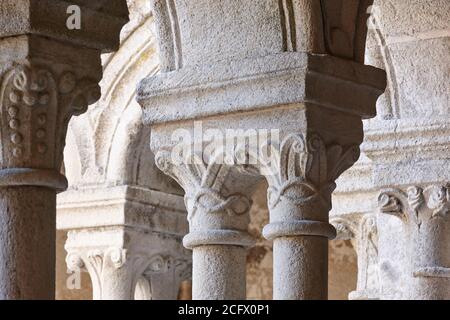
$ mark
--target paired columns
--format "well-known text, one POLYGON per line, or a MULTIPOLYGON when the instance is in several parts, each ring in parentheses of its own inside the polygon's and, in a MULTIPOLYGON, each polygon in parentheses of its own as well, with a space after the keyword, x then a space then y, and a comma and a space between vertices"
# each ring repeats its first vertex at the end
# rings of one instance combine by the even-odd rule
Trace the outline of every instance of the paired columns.
POLYGON ((366 24, 366 11, 370 1, 358 1, 352 11, 332 1, 300 1, 174 0, 170 1, 152 1, 161 52, 162 74, 142 80, 138 90, 138 99, 144 110, 144 123, 152 128, 151 146, 156 155, 158 167, 178 181, 186 193, 185 201, 188 212, 190 233, 184 238, 185 247, 193 250, 193 299, 245 299, 245 249, 254 243, 247 233, 252 192, 262 178, 269 182, 268 199, 271 223, 262 230, 266 237, 274 241, 274 299, 327 299, 327 241, 336 235, 328 220, 335 180, 357 160, 363 136, 362 119, 375 116, 375 102, 385 87, 385 73, 377 69, 363 65, 366 24), (343 26, 340 18, 344 15, 355 24, 343 26))
POLYGON ((45 1, 21 0, 5 0, 0 3, 0 75, 1 79, 0 94, 0 291, 0 299, 54 299, 55 255, 55 230, 56 192, 64 190, 67 186, 67 181, 60 173, 67 124, 71 117, 82 113, 100 97, 99 82, 102 72, 100 58, 100 53, 114 50, 118 44, 119 31, 127 19, 126 1, 114 1, 108 10, 87 5, 81 7, 82 30, 72 31, 66 27, 67 7, 62 1, 45 1), (93 29, 101 37, 92 38, 93 29), (99 18, 103 23, 97 24, 99 18))

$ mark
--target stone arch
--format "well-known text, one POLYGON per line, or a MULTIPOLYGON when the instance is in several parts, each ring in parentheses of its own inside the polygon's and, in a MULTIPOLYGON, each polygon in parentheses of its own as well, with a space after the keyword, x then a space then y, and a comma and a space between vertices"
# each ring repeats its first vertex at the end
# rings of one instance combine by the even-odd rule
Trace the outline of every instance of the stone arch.
POLYGON ((152 31, 154 20, 149 8, 145 11, 142 7, 147 2, 142 0, 130 0, 131 21, 124 29, 122 36, 122 43, 120 48, 117 52, 103 56, 104 77, 101 83, 102 97, 98 103, 90 107, 87 113, 71 121, 68 132, 64 168, 71 185, 82 185, 97 184, 116 185, 121 184, 142 185, 165 191, 178 192, 176 185, 154 167, 153 155, 147 146, 149 139, 150 131, 143 126, 141 121, 142 111, 135 99, 135 87, 140 79, 158 72, 159 68, 159 59, 156 46, 156 40, 152 31))
POLYGON ((388 45, 387 45, 384 27, 381 21, 381 11, 377 1, 376 0, 370 10, 371 12, 371 16, 368 21, 370 26, 367 37, 367 43, 365 57, 365 63, 376 67, 386 71, 387 79, 387 87, 385 93, 380 98, 377 103, 377 112, 380 118, 388 120, 391 119, 395 119, 400 117, 399 97, 398 98, 399 90, 397 79, 395 65, 388 45))

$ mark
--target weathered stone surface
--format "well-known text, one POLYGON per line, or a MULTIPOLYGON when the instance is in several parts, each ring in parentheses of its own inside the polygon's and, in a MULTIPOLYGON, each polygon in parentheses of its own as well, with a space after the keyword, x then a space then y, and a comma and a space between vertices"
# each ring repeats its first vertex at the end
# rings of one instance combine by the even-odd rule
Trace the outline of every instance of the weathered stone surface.
MULTIPOLYGON (((55 201, 56 191, 63 191, 67 186, 67 181, 59 172, 61 167, 67 126, 71 117, 85 112, 88 106, 100 97, 99 83, 101 76, 100 54, 116 47, 119 31, 126 19, 119 18, 107 10, 101 14, 101 23, 96 25, 97 34, 94 41, 85 40, 90 37, 79 30, 70 38, 66 24, 68 3, 60 1, 3 1, 0 5, 0 76, 1 80, 0 97, 0 197, 2 218, 5 219, 0 231, 1 254, 0 277, 0 299, 50 299, 54 298, 55 264, 55 201), (33 269, 27 273, 23 271, 31 265, 33 269)), ((126 18, 127 11, 123 1, 115 1, 119 15, 126 18)), ((100 4, 85 14, 91 18, 105 7, 100 4)))
MULTIPOLYGON (((177 299, 182 281, 190 281, 191 254, 181 246, 181 239, 188 231, 184 204, 179 187, 155 167, 153 154, 148 146, 150 131, 141 125, 141 110, 134 99, 135 83, 144 76, 157 72, 159 59, 156 54, 155 39, 152 31, 153 17, 145 1, 127 1, 130 9, 130 22, 125 26, 121 36, 121 45, 118 51, 102 57, 104 77, 101 82, 102 97, 87 113, 70 121, 64 168, 70 184, 69 190, 58 197, 58 211, 57 228, 68 233, 65 248, 67 252, 67 266, 73 272, 88 271, 92 282, 93 299, 137 299, 142 300, 155 299, 177 299), (116 257, 122 258, 120 263, 113 263, 116 257)), ((66 251, 59 254, 66 257, 66 251)))
MULTIPOLYGON (((441 1, 375 1, 366 57, 367 62, 386 70, 388 78, 388 90, 378 102, 378 118, 365 122, 365 141, 362 147, 364 156, 359 163, 339 180, 333 215, 377 215, 376 224, 378 243, 374 251, 363 256, 358 252, 360 280, 367 272, 367 266, 373 264, 372 275, 378 277, 378 282, 371 282, 370 291, 362 294, 353 293, 350 298, 361 299, 448 299, 449 286, 445 274, 449 266, 447 260, 450 252, 446 246, 446 240, 440 241, 447 224, 447 219, 428 219, 431 210, 436 210, 436 201, 445 207, 446 196, 445 187, 450 179, 448 172, 449 162, 449 137, 447 117, 449 102, 448 77, 448 60, 444 52, 448 52, 449 36, 449 4, 441 1), (409 191, 415 200, 407 202, 409 191), (417 266, 411 261, 417 261, 422 267, 417 266), (395 213, 402 219, 390 216, 395 213), (430 196, 434 201, 425 201, 430 196), (418 216, 414 219, 402 217, 418 216), (381 189, 382 195, 377 203, 381 189), (413 220, 420 221, 419 226, 413 220)), ((366 240, 362 247, 369 248, 370 241, 366 240)), ((355 239, 364 235, 357 231, 355 239)))
MULTIPOLYGON (((202 272, 208 266, 218 270, 231 261, 236 246, 251 246, 247 232, 250 199, 257 183, 264 177, 269 183, 268 199, 271 223, 263 229, 265 237, 274 241, 274 298, 279 299, 322 299, 327 297, 327 238, 334 238, 335 230, 328 222, 328 212, 331 208, 331 194, 335 187, 334 181, 357 160, 363 136, 361 119, 375 116, 375 102, 384 89, 385 73, 361 64, 366 32, 365 16, 370 1, 359 1, 346 5, 329 1, 281 1, 265 0, 248 2, 215 0, 194 2, 177 0, 173 1, 152 1, 161 56, 162 73, 145 79, 139 85, 137 97, 144 110, 144 123, 152 128, 151 147, 156 153, 156 163, 160 169, 173 177, 185 190, 191 232, 184 239, 185 245, 194 250, 193 299, 206 297, 228 299, 245 297, 244 287, 236 281, 243 278, 242 258, 236 268, 241 274, 216 273, 214 279, 228 291, 219 293, 216 285, 204 286, 202 272), (227 130, 279 130, 280 141, 271 144, 280 157, 274 160, 274 169, 259 163, 246 166, 219 163, 215 157, 205 159, 202 152, 209 141, 195 131, 199 120, 204 130, 215 129, 215 135, 225 137, 227 130), (192 145, 199 147, 191 154, 183 154, 184 159, 201 160, 193 163, 174 163, 172 155, 181 144, 183 151, 192 145), (181 142, 172 140, 176 129, 193 138, 181 142), (339 18, 346 16, 346 26, 339 18)), ((232 152, 243 146, 233 142, 232 152)))

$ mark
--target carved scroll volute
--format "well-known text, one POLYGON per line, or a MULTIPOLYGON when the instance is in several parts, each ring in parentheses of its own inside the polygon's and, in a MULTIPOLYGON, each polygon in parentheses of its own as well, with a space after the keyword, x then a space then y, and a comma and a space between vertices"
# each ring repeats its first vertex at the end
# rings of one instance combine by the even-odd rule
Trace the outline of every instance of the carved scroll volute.
POLYGON ((59 77, 45 67, 19 65, 8 72, 4 75, 0 91, 1 115, 1 143, 0 162, 2 167, 7 168, 19 167, 58 169, 62 161, 62 154, 68 122, 73 114, 78 114, 84 112, 89 104, 97 100, 100 95, 98 85, 92 81, 86 86, 86 80, 78 81, 73 73, 67 72, 59 77))

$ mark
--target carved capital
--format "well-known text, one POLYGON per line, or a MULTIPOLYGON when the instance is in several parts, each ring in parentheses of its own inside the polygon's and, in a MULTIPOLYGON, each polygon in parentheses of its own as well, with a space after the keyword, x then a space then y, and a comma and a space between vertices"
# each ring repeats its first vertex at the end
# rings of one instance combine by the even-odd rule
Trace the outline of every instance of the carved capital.
POLYGON ((387 189, 382 191, 379 197, 379 208, 381 213, 396 216, 404 222, 407 243, 405 245, 409 250, 410 268, 414 277, 429 278, 448 278, 450 273, 450 256, 448 250, 448 241, 450 241, 450 225, 449 221, 450 205, 450 184, 444 184, 442 185, 434 185, 426 187, 412 186, 406 189, 406 191, 399 189, 387 189))
POLYGON ((62 162, 67 126, 72 116, 85 112, 88 106, 100 98, 100 89, 98 85, 102 75, 100 53, 113 51, 118 45, 120 30, 127 21, 128 10, 125 0, 101 1, 94 4, 76 3, 81 10, 82 28, 78 30, 71 30, 67 24, 69 2, 54 0, 5 0, 0 3, 1 28, 0 33, 0 130, 0 175, 2 179, 0 186, 38 186, 61 190, 66 188, 67 181, 59 174, 62 162))
POLYGON ((250 196, 242 191, 233 192, 233 186, 228 184, 232 179, 232 166, 212 160, 207 163, 202 158, 194 156, 180 163, 175 163, 169 151, 161 151, 156 154, 156 164, 159 169, 176 180, 185 190, 185 202, 188 213, 188 218, 191 233, 184 238, 184 245, 190 248, 203 244, 224 244, 247 245, 253 243, 246 231, 250 221, 249 214, 252 203, 250 196))
POLYGON ((407 223, 413 223, 419 226, 433 220, 445 220, 448 216, 450 212, 450 184, 444 185, 436 185, 425 188, 414 186, 407 188, 406 192, 399 189, 387 189, 382 191, 378 200, 379 208, 382 213, 393 215, 398 217, 407 223))
POLYGON ((263 169, 269 183, 268 196, 269 209, 271 210, 271 216, 273 221, 294 220, 308 220, 327 221, 328 213, 331 208, 331 195, 336 186, 335 181, 341 174, 355 163, 359 157, 359 146, 344 147, 339 145, 326 145, 319 135, 313 134, 306 137, 300 134, 287 136, 282 142, 279 149, 279 153, 275 152, 275 166, 263 169))
POLYGON ((73 71, 67 70, 57 73, 43 66, 32 64, 28 65, 17 65, 3 76, 0 92, 1 137, 0 162, 3 168, 41 168, 58 170, 61 165, 67 127, 69 121, 73 115, 78 115, 86 111, 87 107, 99 99, 100 95, 100 89, 96 81, 88 78, 78 78, 73 71))
MULTIPOLYGON (((94 292, 94 299, 102 299, 115 295, 124 296, 128 299, 133 299, 135 290, 139 280, 143 278, 150 282, 153 275, 166 274, 175 268, 175 261, 174 257, 157 254, 150 255, 143 253, 136 253, 120 247, 109 247, 96 249, 89 248, 81 249, 67 249, 68 253, 66 259, 66 263, 69 270, 77 272, 84 271, 88 272, 92 281, 94 292), (115 290, 122 290, 126 292, 110 292, 115 290)), ((150 291, 147 296, 152 296, 150 291)))

